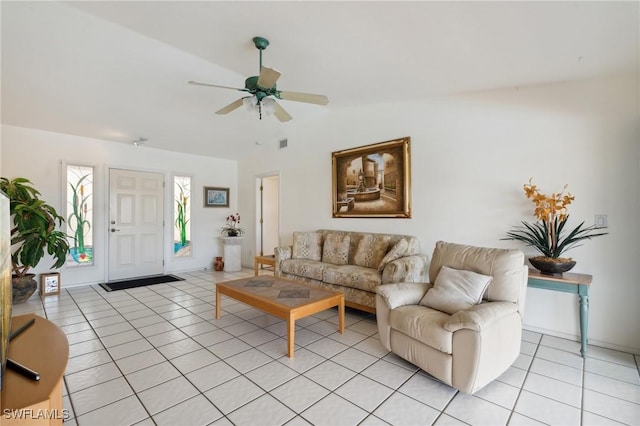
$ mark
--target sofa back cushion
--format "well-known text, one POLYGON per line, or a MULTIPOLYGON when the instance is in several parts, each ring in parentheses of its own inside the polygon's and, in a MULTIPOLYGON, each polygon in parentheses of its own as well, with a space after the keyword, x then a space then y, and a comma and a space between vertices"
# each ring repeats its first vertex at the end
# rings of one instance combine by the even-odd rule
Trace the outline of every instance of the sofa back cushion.
POLYGON ((493 277, 485 294, 485 299, 492 301, 506 301, 520 303, 523 275, 524 255, 521 250, 477 247, 438 241, 435 247, 429 270, 429 276, 430 282, 434 283, 440 270, 444 265, 454 269, 467 270, 493 277))
MULTIPOLYGON (((393 248, 402 238, 406 239, 408 246, 404 255, 405 256, 420 254, 420 243, 418 238, 409 235, 395 234, 388 234, 365 232, 321 229, 317 231, 322 234, 324 240, 328 234, 348 235, 350 238, 350 248, 348 264, 355 265, 355 257, 360 240, 366 235, 383 236, 389 236, 388 248, 393 248)), ((375 265, 371 268, 377 268, 379 265, 375 265)))
POLYGON ((360 240, 354 257, 354 265, 359 266, 376 269, 387 252, 389 244, 390 237, 387 235, 365 234, 360 240))
POLYGON ((318 232, 293 232, 293 243, 292 258, 297 259, 315 260, 320 261, 322 256, 322 235, 318 232))
POLYGON ((350 244, 350 235, 328 234, 324 241, 322 251, 322 262, 338 265, 348 265, 350 244))

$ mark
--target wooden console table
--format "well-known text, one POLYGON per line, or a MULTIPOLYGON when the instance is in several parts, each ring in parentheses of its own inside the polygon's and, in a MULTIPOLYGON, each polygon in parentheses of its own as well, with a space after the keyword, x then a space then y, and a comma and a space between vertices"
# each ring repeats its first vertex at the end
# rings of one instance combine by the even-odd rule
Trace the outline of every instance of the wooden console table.
POLYGON ((33 381, 11 370, 6 369, 0 399, 1 412, 0 417, 1 426, 27 425, 31 426, 40 425, 62 425, 65 415, 62 404, 62 382, 67 363, 69 350, 68 341, 63 331, 53 323, 41 317, 31 314, 12 317, 12 330, 16 329, 34 317, 35 323, 18 336, 9 344, 8 357, 39 373, 40 381, 33 381))
POLYGON ((570 293, 579 295, 580 334, 581 340, 581 355, 585 358, 587 351, 588 329, 589 290, 592 280, 592 276, 583 274, 571 273, 565 273, 560 277, 545 275, 541 274, 538 270, 529 269, 528 282, 528 287, 570 293))

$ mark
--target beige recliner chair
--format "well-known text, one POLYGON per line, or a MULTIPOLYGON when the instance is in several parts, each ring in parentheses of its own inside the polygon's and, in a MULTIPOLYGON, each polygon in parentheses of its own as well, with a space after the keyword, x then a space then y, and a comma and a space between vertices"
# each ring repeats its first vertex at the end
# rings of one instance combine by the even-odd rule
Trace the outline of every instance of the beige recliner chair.
POLYGON ((524 263, 524 254, 518 250, 475 247, 439 241, 436 245, 429 269, 429 283, 402 283, 382 285, 377 288, 376 304, 379 335, 383 346, 445 383, 468 394, 476 392, 506 371, 519 356, 528 270, 524 263))

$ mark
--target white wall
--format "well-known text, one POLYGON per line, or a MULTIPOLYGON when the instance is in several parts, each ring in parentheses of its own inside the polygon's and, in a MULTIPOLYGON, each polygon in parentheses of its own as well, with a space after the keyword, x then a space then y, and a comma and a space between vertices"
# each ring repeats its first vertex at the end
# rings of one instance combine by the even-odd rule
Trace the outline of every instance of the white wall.
MULTIPOLYGON (((107 277, 107 254, 108 174, 109 168, 121 168, 162 173, 165 177, 165 267, 167 273, 212 267, 213 257, 222 255, 222 248, 218 238, 220 229, 224 224, 226 216, 237 210, 237 165, 235 161, 176 153, 151 148, 153 141, 149 141, 145 146, 136 147, 129 145, 11 126, 2 126, 2 140, 1 165, 2 175, 8 178, 23 177, 30 179, 41 193, 43 198, 57 209, 59 213, 63 212, 61 169, 61 162, 95 166, 94 199, 95 222, 94 227, 94 266, 64 266, 61 271, 62 286, 104 282, 107 277), (192 208, 191 229, 193 245, 193 257, 173 258, 172 244, 173 202, 173 178, 175 174, 192 176, 192 208), (230 187, 230 208, 203 208, 203 186, 230 187)), ((48 271, 52 261, 46 257, 32 272, 39 273, 48 271)))
MULTIPOLYGON (((290 245, 293 231, 326 228, 414 234, 420 238, 424 253, 430 254, 437 240, 497 247, 519 247, 529 256, 535 252, 515 242, 500 240, 509 229, 523 220, 533 221, 533 204, 525 198, 522 187, 531 176, 545 193, 560 191, 566 182, 576 199, 570 210, 573 226, 583 220, 593 224, 595 214, 607 214, 610 234, 587 242, 569 253, 578 263, 574 271, 595 276, 590 299, 589 342, 640 353, 640 286, 637 281, 640 276, 640 170, 638 76, 631 78, 585 81, 519 88, 430 100, 333 110, 313 122, 293 123, 287 130, 288 148, 279 150, 277 140, 265 141, 239 163, 240 213, 255 211, 254 177, 273 170, 280 172, 281 202, 281 242, 290 245), (331 152, 396 138, 410 135, 413 190, 413 217, 409 219, 332 219, 331 152)), ((529 289, 525 320, 527 328, 576 339, 579 333, 577 296, 529 289)), ((251 247, 244 247, 244 263, 250 266, 253 253, 251 247)))

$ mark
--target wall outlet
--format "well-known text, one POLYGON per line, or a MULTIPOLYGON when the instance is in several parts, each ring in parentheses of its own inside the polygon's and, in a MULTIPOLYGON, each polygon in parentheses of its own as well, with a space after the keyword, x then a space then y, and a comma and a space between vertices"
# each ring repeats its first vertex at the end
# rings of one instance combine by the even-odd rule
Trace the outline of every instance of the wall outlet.
POLYGON ((596 228, 607 228, 608 224, 607 217, 607 215, 595 215, 595 221, 594 221, 596 228))

